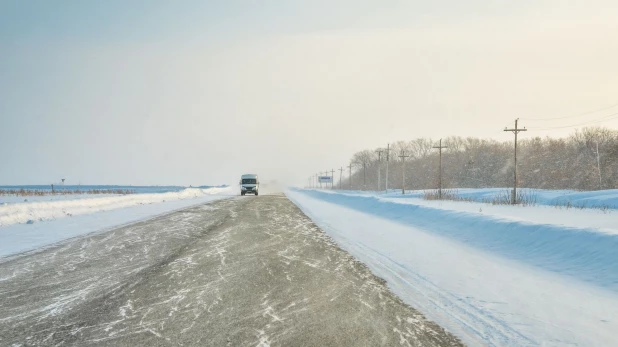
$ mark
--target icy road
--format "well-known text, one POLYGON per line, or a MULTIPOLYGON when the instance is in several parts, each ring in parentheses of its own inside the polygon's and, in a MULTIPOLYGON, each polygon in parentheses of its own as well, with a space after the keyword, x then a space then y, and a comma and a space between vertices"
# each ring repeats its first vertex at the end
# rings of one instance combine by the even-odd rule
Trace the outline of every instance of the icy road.
POLYGON ((405 304, 388 290, 384 282, 370 273, 369 269, 340 249, 295 206, 285 196, 262 196, 220 200, 105 232, 76 238, 37 252, 0 259, 0 346, 72 345, 143 346, 168 345, 201 346, 375 346, 381 345, 426 346, 460 346, 458 340, 405 304))

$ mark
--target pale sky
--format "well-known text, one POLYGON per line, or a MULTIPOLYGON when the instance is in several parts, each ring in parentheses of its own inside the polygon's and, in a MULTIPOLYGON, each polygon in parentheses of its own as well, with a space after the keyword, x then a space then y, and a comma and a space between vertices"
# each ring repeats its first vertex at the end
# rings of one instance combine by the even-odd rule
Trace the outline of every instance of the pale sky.
POLYGON ((424 137, 471 136, 511 141, 512 134, 501 131, 517 118, 531 130, 522 137, 569 135, 578 124, 618 127, 618 95, 618 2, 614 0, 560 1, 363 1, 353 0, 331 1, 41 1, 1 0, 0 5, 0 184, 47 184, 66 178, 69 184, 191 185, 236 183, 242 173, 258 173, 264 181, 276 180, 292 184, 304 184, 310 174, 346 165, 354 152, 396 141, 424 137), (560 120, 542 121, 537 119, 572 116, 606 108, 598 112, 560 120))

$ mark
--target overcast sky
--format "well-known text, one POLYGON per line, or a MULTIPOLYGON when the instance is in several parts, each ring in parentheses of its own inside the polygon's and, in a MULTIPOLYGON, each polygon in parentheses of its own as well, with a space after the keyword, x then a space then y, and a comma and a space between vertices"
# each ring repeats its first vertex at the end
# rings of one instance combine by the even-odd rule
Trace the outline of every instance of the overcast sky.
POLYGON ((519 116, 522 127, 548 129, 531 131, 522 136, 563 136, 573 131, 572 125, 587 123, 618 128, 618 98, 618 2, 614 0, 507 1, 503 0, 379 1, 346 0, 278 1, 46 1, 1 0, 0 5, 0 184, 47 184, 66 178, 69 184, 169 184, 190 185, 236 183, 241 173, 259 173, 264 180, 303 184, 310 174, 346 165, 354 151, 386 145, 389 141, 456 135, 511 140, 512 134, 501 131, 519 116), (598 112, 560 120, 542 121, 537 119, 572 116, 606 108, 598 112))

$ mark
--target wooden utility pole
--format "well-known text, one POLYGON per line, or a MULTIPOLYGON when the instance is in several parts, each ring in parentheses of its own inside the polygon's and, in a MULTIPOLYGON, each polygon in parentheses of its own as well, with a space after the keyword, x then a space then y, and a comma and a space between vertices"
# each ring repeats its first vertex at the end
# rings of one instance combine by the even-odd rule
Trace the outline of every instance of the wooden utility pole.
POLYGON ((333 169, 331 169, 331 190, 334 189, 334 174, 335 170, 333 169))
MULTIPOLYGON (((328 176, 329 171, 327 170, 324 175, 325 177, 329 177, 328 176)), ((325 182, 325 189, 329 188, 328 187, 328 182, 325 182)))
POLYGON ((408 155, 406 155, 404 150, 401 150, 399 157, 400 158, 402 159, 402 195, 405 195, 405 159, 410 156, 408 155))
POLYGON ((442 149, 445 148, 449 148, 446 146, 442 146, 442 139, 440 139, 439 144, 439 146, 435 146, 432 148, 436 148, 439 149, 439 198, 441 201, 442 197, 442 149))
POLYGON ((340 176, 339 189, 342 190, 342 173, 344 169, 343 168, 342 166, 339 170, 340 172, 340 176))
POLYGON ((597 165, 599 180, 599 190, 603 189, 602 188, 602 180, 600 164, 599 145, 598 140, 596 143, 596 151, 597 165))
POLYGON ((378 176, 377 189, 378 193, 380 191, 381 173, 381 156, 384 151, 384 149, 379 149, 375 151, 378 153, 378 176))
POLYGON ((385 188, 385 193, 388 193, 388 185, 389 171, 389 167, 390 149, 390 144, 387 144, 386 155, 386 169, 385 188))
POLYGON ((517 204, 517 143, 518 133, 522 131, 527 131, 526 127, 522 128, 524 129, 518 128, 518 119, 516 119, 515 122, 515 128, 513 129, 507 129, 505 126, 504 132, 508 131, 513 132, 515 136, 514 151, 514 189, 512 193, 511 200, 511 201, 513 205, 517 204))
POLYGON ((350 163, 349 166, 349 187, 351 191, 352 189, 352 163, 350 163))
POLYGON ((363 190, 365 190, 367 189, 366 184, 366 162, 364 159, 362 163, 363 165, 363 190))

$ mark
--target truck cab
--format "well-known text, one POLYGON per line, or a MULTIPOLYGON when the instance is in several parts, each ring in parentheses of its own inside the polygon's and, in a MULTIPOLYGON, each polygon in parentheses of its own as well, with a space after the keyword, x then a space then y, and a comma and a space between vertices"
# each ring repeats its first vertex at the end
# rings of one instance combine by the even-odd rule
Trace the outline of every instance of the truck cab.
POLYGON ((253 194, 257 196, 259 193, 259 180, 258 175, 254 174, 246 174, 241 176, 240 185, 241 195, 249 194, 253 194))

